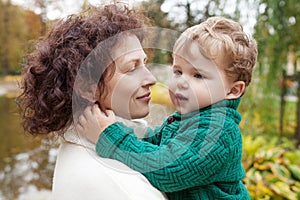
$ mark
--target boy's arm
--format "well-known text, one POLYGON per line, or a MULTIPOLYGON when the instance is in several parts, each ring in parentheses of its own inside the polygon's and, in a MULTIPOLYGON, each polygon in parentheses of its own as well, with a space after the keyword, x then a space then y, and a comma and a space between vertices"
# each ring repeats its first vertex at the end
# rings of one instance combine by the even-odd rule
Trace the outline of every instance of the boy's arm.
POLYGON ((133 169, 144 174, 151 183, 160 190, 166 192, 172 192, 190 188, 196 186, 208 184, 215 180, 211 180, 211 176, 219 171, 226 160, 228 153, 227 149, 223 145, 223 141, 218 140, 216 144, 212 145, 207 143, 200 143, 197 137, 198 134, 194 135, 193 137, 183 133, 173 139, 166 145, 154 145, 147 142, 141 141, 132 134, 132 129, 129 128, 120 123, 114 123, 114 124, 106 128, 100 136, 96 145, 96 152, 103 157, 116 159, 124 163, 133 169), (209 153, 205 154, 201 149, 210 148, 209 153))
POLYGON ((145 136, 142 140, 146 142, 148 142, 152 144, 159 145, 161 140, 161 134, 158 134, 160 130, 160 126, 158 126, 153 129, 155 130, 153 130, 149 127, 147 128, 147 132, 145 136))
POLYGON ((95 105, 92 109, 87 108, 78 123, 77 130, 91 140, 95 140, 99 137, 96 147, 97 153, 103 157, 112 158, 119 160, 135 170, 144 174, 153 185, 162 191, 169 192, 177 191, 213 182, 211 179, 212 174, 218 173, 227 157, 227 149, 222 145, 227 143, 219 139, 216 145, 213 137, 212 142, 203 142, 202 134, 198 134, 198 129, 186 131, 181 133, 167 144, 158 146, 147 142, 141 141, 133 134, 133 130, 115 121, 113 112, 109 111, 107 115, 102 113, 95 105), (105 129, 101 135, 99 131, 105 129), (109 126, 106 124, 113 124, 109 126))
MULTIPOLYGON (((117 121, 113 111, 111 110, 106 110, 106 113, 103 113, 99 108, 97 104, 96 104, 92 106, 88 106, 84 111, 83 114, 79 116, 78 121, 78 122, 75 127, 78 132, 85 137, 91 142, 95 144, 97 141, 99 136, 103 131, 105 128, 114 123, 117 121)), ((147 127, 143 140, 154 144, 159 144, 160 139, 160 135, 153 134, 153 130, 149 127, 147 127)), ((156 127, 157 130, 160 127, 156 127)))

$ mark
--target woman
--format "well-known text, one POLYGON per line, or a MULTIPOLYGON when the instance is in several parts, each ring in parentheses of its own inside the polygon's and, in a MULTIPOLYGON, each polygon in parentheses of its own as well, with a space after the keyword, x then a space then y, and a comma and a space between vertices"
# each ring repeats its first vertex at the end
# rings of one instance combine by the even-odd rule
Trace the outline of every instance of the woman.
POLYGON ((150 88, 156 80, 144 65, 147 58, 140 44, 143 34, 128 31, 144 27, 146 23, 144 18, 136 12, 124 6, 109 5, 90 11, 85 15, 73 15, 64 20, 58 22, 44 39, 40 41, 34 52, 28 55, 23 74, 24 78, 22 87, 23 92, 18 99, 23 112, 23 124, 25 131, 34 134, 42 134, 47 135, 53 131, 61 136, 62 142, 59 151, 54 173, 53 186, 53 199, 75 200, 90 199, 144 199, 165 199, 164 195, 152 186, 144 176, 117 161, 98 157, 94 150, 94 146, 85 139, 79 136, 74 128, 73 124, 76 118, 85 107, 96 102, 103 108, 113 109, 120 120, 130 126, 135 127, 138 122, 126 120, 144 117, 149 113, 150 88))

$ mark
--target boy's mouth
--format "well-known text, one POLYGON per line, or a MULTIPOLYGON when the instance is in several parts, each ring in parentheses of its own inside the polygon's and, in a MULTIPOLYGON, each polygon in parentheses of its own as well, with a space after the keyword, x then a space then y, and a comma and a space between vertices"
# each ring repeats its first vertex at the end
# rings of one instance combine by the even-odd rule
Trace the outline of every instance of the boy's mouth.
POLYGON ((176 95, 175 93, 175 96, 178 102, 180 103, 188 100, 189 99, 181 94, 177 93, 176 95))

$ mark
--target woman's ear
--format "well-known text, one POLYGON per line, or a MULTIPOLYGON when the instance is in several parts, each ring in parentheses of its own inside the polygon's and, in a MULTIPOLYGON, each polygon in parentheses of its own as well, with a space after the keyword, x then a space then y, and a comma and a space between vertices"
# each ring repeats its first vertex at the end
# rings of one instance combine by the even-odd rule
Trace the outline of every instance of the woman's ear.
POLYGON ((245 82, 243 81, 237 81, 233 83, 231 87, 229 92, 227 93, 226 98, 227 99, 236 99, 242 96, 245 90, 246 86, 245 87, 245 82))
POLYGON ((97 84, 87 84, 82 81, 83 82, 77 82, 75 87, 74 88, 79 95, 83 98, 91 102, 95 102, 97 99, 95 101, 95 98, 98 92, 97 91, 97 84))

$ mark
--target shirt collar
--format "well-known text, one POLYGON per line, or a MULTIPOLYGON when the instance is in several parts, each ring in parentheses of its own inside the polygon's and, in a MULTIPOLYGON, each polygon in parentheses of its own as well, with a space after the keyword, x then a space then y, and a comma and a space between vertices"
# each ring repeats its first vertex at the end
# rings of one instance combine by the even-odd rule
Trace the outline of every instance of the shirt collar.
POLYGON ((237 110, 238 107, 240 103, 240 98, 236 98, 238 99, 232 99, 228 100, 226 99, 213 104, 199 110, 196 110, 186 114, 181 114, 177 111, 175 111, 172 115, 175 119, 179 120, 188 119, 207 110, 218 108, 231 108, 235 110, 237 110))
MULTIPOLYGON (((93 150, 95 149, 95 145, 87 140, 86 138, 78 133, 74 125, 72 124, 64 134, 63 136, 63 140, 66 142, 77 144, 88 148, 93 150)), ((138 138, 143 138, 143 137, 146 132, 147 127, 147 123, 145 120, 141 119, 130 120, 126 119, 116 116, 117 121, 122 123, 128 127, 134 129, 134 131, 138 138)))

